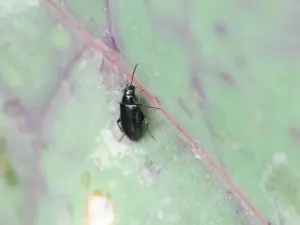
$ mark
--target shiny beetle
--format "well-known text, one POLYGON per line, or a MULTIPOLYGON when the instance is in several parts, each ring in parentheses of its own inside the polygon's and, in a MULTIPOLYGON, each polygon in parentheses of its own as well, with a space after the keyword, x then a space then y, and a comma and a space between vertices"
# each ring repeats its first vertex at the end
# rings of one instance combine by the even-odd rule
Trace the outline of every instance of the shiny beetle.
POLYGON ((143 134, 143 124, 145 124, 147 131, 154 140, 156 139, 149 133, 148 127, 148 122, 146 117, 142 111, 141 107, 160 109, 160 108, 150 106, 146 106, 139 103, 138 99, 135 93, 135 87, 132 83, 136 68, 137 68, 138 64, 136 64, 133 71, 131 81, 129 85, 126 81, 126 87, 122 91, 123 95, 122 99, 120 103, 120 118, 116 121, 119 127, 123 134, 119 140, 120 142, 125 134, 131 141, 136 141, 140 140, 143 134))

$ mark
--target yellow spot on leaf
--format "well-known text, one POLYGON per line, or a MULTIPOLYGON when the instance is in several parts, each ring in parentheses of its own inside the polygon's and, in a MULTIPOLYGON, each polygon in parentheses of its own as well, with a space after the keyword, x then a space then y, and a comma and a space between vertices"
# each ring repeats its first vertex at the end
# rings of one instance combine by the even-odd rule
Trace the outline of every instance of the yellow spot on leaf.
POLYGON ((0 137, 0 174, 5 180, 8 186, 15 186, 18 184, 18 180, 17 175, 10 161, 10 158, 7 153, 6 148, 7 148, 6 144, 6 140, 4 137, 0 137))
POLYGON ((224 142, 225 145, 230 148, 230 149, 239 151, 241 148, 241 147, 240 143, 236 141, 228 135, 226 131, 224 129, 221 133, 221 137, 224 142))
POLYGON ((81 177, 81 184, 82 184, 84 188, 89 189, 90 185, 90 173, 88 171, 84 171, 81 177))

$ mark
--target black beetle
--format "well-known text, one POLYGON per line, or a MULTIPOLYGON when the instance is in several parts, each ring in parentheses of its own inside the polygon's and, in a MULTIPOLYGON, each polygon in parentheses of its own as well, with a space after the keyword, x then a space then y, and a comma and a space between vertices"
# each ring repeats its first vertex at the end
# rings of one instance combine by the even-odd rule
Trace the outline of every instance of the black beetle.
POLYGON ((148 122, 146 117, 142 111, 140 107, 145 107, 149 108, 160 109, 160 108, 150 106, 146 106, 139 103, 138 99, 135 93, 135 87, 132 83, 136 68, 137 68, 138 64, 136 64, 133 71, 131 81, 129 85, 126 81, 126 87, 122 90, 123 96, 121 102, 119 102, 120 106, 120 118, 116 121, 119 127, 123 134, 119 140, 120 141, 124 137, 124 133, 131 141, 136 141, 140 140, 143 134, 143 124, 145 123, 146 128, 151 137, 155 140, 155 138, 149 133, 148 126, 148 122))

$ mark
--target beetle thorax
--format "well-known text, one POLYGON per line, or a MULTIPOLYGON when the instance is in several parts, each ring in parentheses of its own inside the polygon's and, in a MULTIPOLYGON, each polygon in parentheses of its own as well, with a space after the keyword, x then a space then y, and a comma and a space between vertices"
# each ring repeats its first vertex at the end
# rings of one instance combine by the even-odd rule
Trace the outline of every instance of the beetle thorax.
POLYGON ((137 100, 135 95, 133 94, 135 93, 131 93, 129 94, 125 94, 125 96, 127 100, 128 103, 130 104, 134 104, 137 100))

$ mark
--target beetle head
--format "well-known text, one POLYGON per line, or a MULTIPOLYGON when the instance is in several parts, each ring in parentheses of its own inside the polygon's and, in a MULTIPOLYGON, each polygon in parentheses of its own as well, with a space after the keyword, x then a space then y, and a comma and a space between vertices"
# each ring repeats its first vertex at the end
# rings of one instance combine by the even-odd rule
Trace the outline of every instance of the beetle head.
POLYGON ((137 88, 133 85, 129 85, 131 86, 128 86, 122 91, 126 94, 124 95, 131 96, 135 94, 135 88, 137 88))

